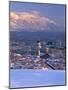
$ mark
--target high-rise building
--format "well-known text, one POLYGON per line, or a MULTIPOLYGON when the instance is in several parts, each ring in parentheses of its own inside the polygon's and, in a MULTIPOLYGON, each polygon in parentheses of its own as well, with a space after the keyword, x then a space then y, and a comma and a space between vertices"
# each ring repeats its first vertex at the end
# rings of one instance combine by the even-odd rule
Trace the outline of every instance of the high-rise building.
POLYGON ((37 41, 37 56, 40 57, 40 53, 41 45, 40 41, 37 41))
POLYGON ((56 47, 61 48, 62 48, 62 43, 59 39, 56 43, 56 47))
POLYGON ((47 46, 46 48, 46 53, 49 53, 49 49, 50 50, 47 46))

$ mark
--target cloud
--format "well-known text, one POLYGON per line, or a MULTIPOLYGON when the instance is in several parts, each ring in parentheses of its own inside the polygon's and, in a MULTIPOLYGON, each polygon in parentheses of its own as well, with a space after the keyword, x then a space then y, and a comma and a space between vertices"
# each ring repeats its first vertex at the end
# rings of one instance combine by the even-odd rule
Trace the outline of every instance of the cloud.
POLYGON ((57 25, 57 23, 53 20, 52 20, 49 18, 42 15, 38 12, 36 11, 32 11, 34 12, 20 12, 18 13, 14 12, 10 12, 10 30, 14 31, 15 30, 20 30, 24 31, 22 30, 26 31, 30 30, 28 31, 40 31, 41 30, 42 31, 43 30, 45 31, 51 28, 48 26, 53 25, 57 25))

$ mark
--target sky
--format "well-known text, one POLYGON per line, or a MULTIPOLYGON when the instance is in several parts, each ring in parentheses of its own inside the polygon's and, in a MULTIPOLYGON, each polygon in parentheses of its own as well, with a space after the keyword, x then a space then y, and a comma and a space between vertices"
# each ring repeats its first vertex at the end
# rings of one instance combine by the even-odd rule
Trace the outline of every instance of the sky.
POLYGON ((15 31, 21 31, 19 30, 26 31, 32 31, 30 32, 35 31, 33 32, 38 31, 62 31, 60 32, 65 31, 65 5, 61 4, 63 5, 57 4, 48 4, 34 3, 18 2, 10 2, 10 30, 15 31))

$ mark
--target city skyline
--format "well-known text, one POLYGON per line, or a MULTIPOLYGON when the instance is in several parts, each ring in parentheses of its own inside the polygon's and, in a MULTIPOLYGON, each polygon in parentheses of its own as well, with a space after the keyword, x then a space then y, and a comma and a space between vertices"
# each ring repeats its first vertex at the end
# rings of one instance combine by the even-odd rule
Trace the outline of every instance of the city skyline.
POLYGON ((54 4, 40 3, 22 2, 18 2, 10 1, 9 6, 9 31, 10 35, 9 38, 10 42, 9 47, 9 57, 10 67, 9 65, 10 73, 10 88, 23 88, 30 87, 47 86, 66 85, 65 77, 66 65, 66 27, 65 15, 66 13, 66 8, 65 4, 54 4))

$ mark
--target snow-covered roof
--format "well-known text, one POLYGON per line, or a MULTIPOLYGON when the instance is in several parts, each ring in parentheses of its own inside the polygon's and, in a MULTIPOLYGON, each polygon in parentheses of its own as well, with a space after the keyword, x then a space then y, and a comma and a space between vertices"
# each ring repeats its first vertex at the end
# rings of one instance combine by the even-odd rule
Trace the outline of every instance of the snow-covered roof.
POLYGON ((25 69, 17 69, 13 70, 14 69, 10 70, 10 88, 18 88, 23 87, 21 88, 26 87, 31 87, 42 86, 46 86, 61 85, 65 85, 65 71, 63 70, 39 70, 25 69))

